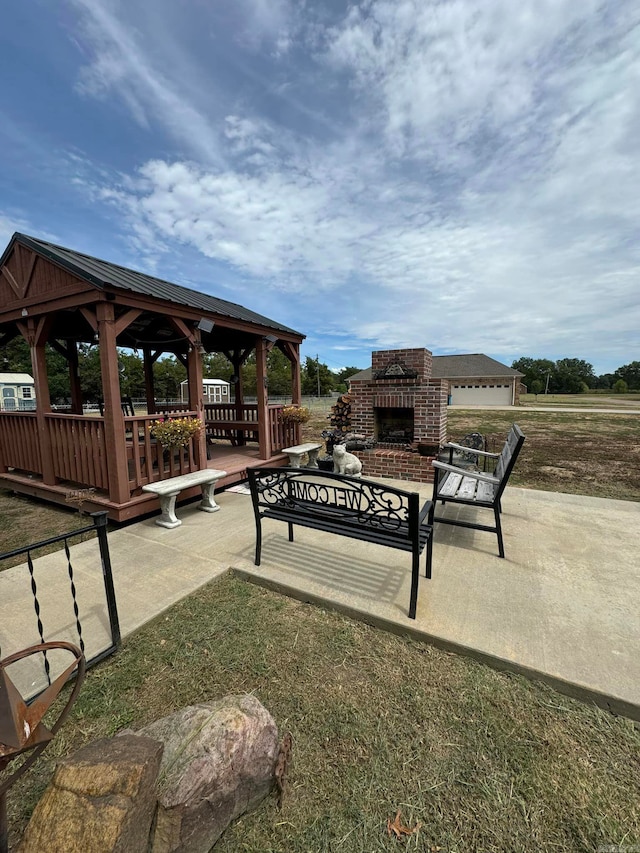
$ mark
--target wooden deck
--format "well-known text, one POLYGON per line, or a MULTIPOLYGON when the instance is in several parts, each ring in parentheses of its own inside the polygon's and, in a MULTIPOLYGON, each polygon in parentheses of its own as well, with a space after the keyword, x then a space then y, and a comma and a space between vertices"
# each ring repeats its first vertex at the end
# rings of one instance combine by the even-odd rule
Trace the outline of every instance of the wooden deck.
MULTIPOLYGON (((83 511, 93 511, 106 510, 111 520, 117 522, 130 521, 152 512, 159 511, 159 502, 156 495, 145 493, 134 495, 125 505, 119 505, 109 500, 108 493, 97 490, 91 495, 76 484, 60 482, 55 485, 45 485, 39 477, 10 471, 0 474, 0 486, 14 491, 19 494, 28 495, 67 506, 78 505, 67 500, 71 492, 84 492, 88 495, 82 506, 83 511)), ((218 481, 216 491, 247 479, 247 467, 274 466, 282 466, 288 464, 288 457, 283 453, 277 453, 268 459, 261 458, 257 445, 234 446, 222 441, 210 445, 207 467, 227 471, 227 476, 218 481)), ((200 487, 195 487, 180 494, 180 503, 200 495, 200 487)))

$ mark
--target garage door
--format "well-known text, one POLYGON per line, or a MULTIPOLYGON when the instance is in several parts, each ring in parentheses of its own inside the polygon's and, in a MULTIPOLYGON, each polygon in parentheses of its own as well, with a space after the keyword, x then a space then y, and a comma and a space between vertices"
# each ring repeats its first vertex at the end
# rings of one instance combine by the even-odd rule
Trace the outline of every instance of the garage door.
POLYGON ((452 382, 450 385, 450 393, 452 397, 451 404, 462 405, 466 404, 473 405, 512 405, 512 390, 510 384, 457 384, 452 382))

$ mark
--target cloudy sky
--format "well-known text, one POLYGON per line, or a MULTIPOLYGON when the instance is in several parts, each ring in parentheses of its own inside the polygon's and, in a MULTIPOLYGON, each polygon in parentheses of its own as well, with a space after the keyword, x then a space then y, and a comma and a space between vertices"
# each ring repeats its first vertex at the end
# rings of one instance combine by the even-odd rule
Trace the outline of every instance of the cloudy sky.
POLYGON ((25 0, 4 4, 0 34, 0 243, 17 229, 241 303, 307 334, 303 355, 318 356, 331 367, 369 365, 372 349, 425 345, 436 354, 484 352, 508 364, 520 356, 585 358, 599 374, 640 358, 640 5, 632 0, 237 0, 25 0))

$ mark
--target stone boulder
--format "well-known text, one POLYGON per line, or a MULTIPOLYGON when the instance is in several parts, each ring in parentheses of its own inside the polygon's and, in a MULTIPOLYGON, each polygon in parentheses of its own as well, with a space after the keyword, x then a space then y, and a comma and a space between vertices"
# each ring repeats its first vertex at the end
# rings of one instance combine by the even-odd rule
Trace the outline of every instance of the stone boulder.
POLYGON ((138 734, 163 743, 164 750, 157 786, 158 807, 156 824, 151 847, 152 853, 208 853, 229 823, 243 813, 255 808, 272 788, 278 752, 278 730, 273 718, 257 699, 250 695, 231 695, 217 701, 187 707, 142 729, 138 734))
POLYGON ((52 780, 36 807, 19 848, 20 853, 129 853, 147 853, 151 826, 156 807, 156 782, 160 766, 162 744, 147 737, 127 736, 95 741, 57 764, 52 780))

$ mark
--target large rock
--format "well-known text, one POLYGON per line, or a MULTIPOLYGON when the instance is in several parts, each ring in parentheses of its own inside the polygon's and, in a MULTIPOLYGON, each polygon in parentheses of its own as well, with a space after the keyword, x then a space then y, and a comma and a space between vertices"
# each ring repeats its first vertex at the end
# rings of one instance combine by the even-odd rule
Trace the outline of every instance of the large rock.
POLYGON ((157 790, 158 802, 157 822, 152 847, 153 853, 207 853, 230 822, 241 814, 256 807, 272 788, 278 751, 278 731, 273 718, 255 697, 248 695, 232 695, 218 701, 188 707, 146 727, 138 733, 164 743, 164 750, 157 790))
POLYGON ((161 760, 162 745, 148 737, 128 736, 96 741, 58 763, 51 782, 35 809, 20 846, 21 853, 146 853, 156 802, 155 787, 161 760))

